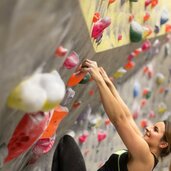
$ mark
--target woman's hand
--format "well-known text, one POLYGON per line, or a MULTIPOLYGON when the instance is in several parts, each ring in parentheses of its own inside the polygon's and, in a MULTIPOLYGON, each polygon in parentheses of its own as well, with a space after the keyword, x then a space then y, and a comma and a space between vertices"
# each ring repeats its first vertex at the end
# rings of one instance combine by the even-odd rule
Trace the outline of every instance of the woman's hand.
POLYGON ((92 77, 95 81, 99 81, 103 80, 103 78, 101 74, 100 73, 99 68, 96 61, 92 61, 92 60, 87 59, 82 63, 81 67, 81 71, 84 72, 89 72, 92 77))

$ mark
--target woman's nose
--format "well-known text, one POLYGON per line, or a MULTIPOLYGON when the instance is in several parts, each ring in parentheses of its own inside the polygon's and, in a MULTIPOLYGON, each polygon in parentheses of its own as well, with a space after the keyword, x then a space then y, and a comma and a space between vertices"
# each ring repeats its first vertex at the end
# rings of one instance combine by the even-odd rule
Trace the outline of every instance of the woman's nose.
POLYGON ((151 130, 151 128, 150 127, 146 127, 146 131, 150 132, 151 130))

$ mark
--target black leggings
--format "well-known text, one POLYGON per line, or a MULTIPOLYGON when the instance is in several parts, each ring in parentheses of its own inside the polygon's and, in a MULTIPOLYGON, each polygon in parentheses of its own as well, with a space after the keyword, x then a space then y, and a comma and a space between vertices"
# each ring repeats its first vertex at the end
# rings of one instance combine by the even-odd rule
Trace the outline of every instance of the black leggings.
POLYGON ((81 152, 77 144, 74 139, 70 136, 68 135, 66 135, 60 139, 59 143, 56 148, 54 153, 52 165, 52 171, 86 171, 86 168, 84 160, 81 152))

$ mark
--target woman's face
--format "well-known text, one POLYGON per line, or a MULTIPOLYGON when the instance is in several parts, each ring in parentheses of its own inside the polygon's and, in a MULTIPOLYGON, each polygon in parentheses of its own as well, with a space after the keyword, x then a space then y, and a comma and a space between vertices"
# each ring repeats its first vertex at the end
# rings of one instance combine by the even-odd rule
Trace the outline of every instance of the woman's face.
POLYGON ((157 122, 157 123, 151 126, 147 127, 145 131, 144 136, 145 141, 149 144, 149 146, 157 147, 161 147, 160 146, 162 139, 163 136, 165 132, 165 126, 164 122, 157 122))

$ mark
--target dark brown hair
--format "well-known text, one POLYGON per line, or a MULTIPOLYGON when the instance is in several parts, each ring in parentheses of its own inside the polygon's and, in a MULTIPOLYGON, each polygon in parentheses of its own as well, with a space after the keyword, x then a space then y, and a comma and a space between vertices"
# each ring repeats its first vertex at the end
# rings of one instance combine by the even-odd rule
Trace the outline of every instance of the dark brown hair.
POLYGON ((171 122, 167 120, 162 121, 164 122, 165 126, 165 132, 162 138, 162 140, 166 141, 168 144, 169 145, 165 148, 161 150, 160 156, 163 157, 167 156, 171 151, 171 122))

